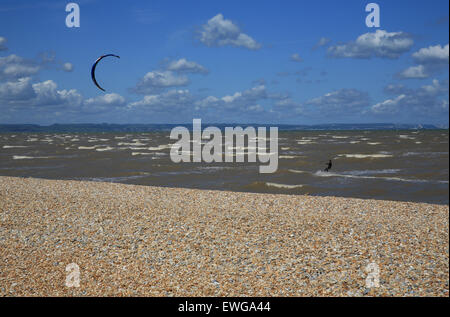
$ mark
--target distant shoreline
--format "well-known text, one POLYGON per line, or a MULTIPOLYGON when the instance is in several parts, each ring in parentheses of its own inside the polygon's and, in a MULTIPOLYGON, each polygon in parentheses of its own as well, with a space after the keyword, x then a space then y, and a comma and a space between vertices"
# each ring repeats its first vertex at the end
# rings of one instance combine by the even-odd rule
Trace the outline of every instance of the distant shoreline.
MULTIPOLYGON (((37 133, 41 132, 46 133, 66 133, 97 132, 115 132, 119 133, 124 132, 132 133, 149 132, 168 131, 177 126, 182 126, 192 130, 192 123, 174 124, 105 124, 56 124, 48 125, 26 124, 0 124, 0 133, 37 133)), ((359 131, 390 130, 448 130, 448 127, 442 127, 430 124, 403 124, 385 123, 363 124, 328 124, 306 125, 280 124, 229 123, 203 123, 204 126, 214 125, 221 129, 227 126, 240 126, 244 127, 248 126, 259 127, 277 126, 280 131, 320 131, 324 130, 331 131, 359 131)))

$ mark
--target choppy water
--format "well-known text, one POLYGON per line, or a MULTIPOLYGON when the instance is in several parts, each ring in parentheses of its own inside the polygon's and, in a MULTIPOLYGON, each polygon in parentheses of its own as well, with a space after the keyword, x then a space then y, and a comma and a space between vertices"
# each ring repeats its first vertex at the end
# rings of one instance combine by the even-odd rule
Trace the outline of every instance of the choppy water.
POLYGON ((305 131, 279 132, 279 161, 277 173, 260 175, 258 168, 262 163, 173 163, 169 157, 170 145, 174 140, 169 140, 169 132, 129 133, 82 133, 60 134, 30 133, 0 134, 0 175, 114 182, 133 184, 274 193, 323 195, 425 202, 449 204, 449 142, 447 130, 410 130, 406 131, 305 131), (322 172, 328 159, 333 159, 333 167, 329 173, 322 172))

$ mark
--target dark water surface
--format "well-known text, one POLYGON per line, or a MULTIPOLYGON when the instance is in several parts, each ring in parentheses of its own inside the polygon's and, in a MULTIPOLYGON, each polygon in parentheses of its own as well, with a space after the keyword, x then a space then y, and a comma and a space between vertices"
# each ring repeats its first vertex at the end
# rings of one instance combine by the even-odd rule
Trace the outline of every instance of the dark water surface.
POLYGON ((170 132, 126 133, 15 133, 0 134, 0 175, 60 179, 68 179, 113 182, 132 184, 272 193, 325 195, 449 204, 449 145, 448 130, 426 130, 384 131, 279 131, 279 160, 277 173, 260 175, 258 167, 264 163, 173 163, 170 158, 170 144, 176 141, 169 138, 170 132), (328 159, 333 159, 333 167, 329 173, 323 172, 328 159))

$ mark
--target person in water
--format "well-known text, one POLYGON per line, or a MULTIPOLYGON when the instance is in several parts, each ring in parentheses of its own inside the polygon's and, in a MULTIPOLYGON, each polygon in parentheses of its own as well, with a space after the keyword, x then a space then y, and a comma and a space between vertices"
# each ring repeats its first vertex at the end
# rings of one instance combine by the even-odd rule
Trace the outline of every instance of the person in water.
POLYGON ((331 169, 332 165, 332 161, 330 159, 328 163, 327 162, 327 167, 323 170, 326 172, 327 172, 331 169))

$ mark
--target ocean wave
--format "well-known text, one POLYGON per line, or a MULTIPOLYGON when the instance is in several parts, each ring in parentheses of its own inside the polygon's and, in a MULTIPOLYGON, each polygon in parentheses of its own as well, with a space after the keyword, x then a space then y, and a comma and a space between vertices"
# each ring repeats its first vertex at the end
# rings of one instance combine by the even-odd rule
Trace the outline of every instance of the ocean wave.
POLYGON ((96 148, 98 146, 89 146, 91 147, 83 146, 79 146, 78 149, 83 150, 91 150, 96 148))
POLYGON ((24 156, 14 155, 13 158, 13 160, 31 159, 44 159, 51 158, 50 156, 42 157, 38 157, 24 156))
POLYGON ((152 153, 138 152, 132 152, 131 154, 132 156, 143 155, 152 155, 152 153))
POLYGON ((265 181, 265 185, 271 187, 281 188, 288 189, 300 188, 304 186, 304 185, 299 184, 299 185, 280 184, 279 183, 267 182, 266 182, 265 181))
POLYGON ((279 159, 291 159, 298 158, 298 156, 286 155, 281 155, 280 154, 279 159))
POLYGON ((338 173, 328 172, 322 171, 318 171, 314 173, 314 175, 320 177, 341 177, 345 178, 366 179, 373 179, 378 180, 397 181, 401 182, 420 183, 429 183, 448 184, 448 181, 438 180, 433 180, 413 179, 409 179, 397 177, 389 177, 373 176, 357 175, 338 173))
POLYGON ((312 173, 310 172, 304 171, 291 169, 288 169, 289 172, 296 173, 312 173))
POLYGON ((165 149, 167 149, 171 148, 172 144, 167 144, 165 145, 159 145, 156 147, 149 147, 148 150, 153 151, 157 151, 165 149))
POLYGON ((110 151, 114 149, 115 148, 111 147, 108 146, 104 148, 96 148, 96 151, 102 152, 105 151, 110 151))
POLYGON ((113 183, 126 181, 128 180, 142 178, 148 176, 146 175, 150 175, 150 173, 143 173, 143 172, 139 174, 141 175, 135 175, 116 177, 98 177, 86 178, 82 179, 85 180, 97 182, 111 182, 113 183))
POLYGON ((145 150, 148 148, 144 147, 121 147, 118 149, 123 149, 138 150, 145 150))
POLYGON ((416 138, 412 136, 406 135, 398 135, 399 138, 404 139, 408 139, 415 140, 416 138))
POLYGON ((15 148, 25 148, 29 146, 23 146, 15 145, 17 146, 13 145, 4 145, 3 147, 4 149, 15 148))
POLYGON ((142 146, 146 145, 145 143, 137 142, 132 142, 134 143, 128 142, 120 142, 119 141, 118 146, 142 146))
POLYGON ((352 158, 356 158, 360 159, 367 158, 384 158, 393 157, 393 155, 389 154, 342 154, 338 155, 341 157, 352 158))

